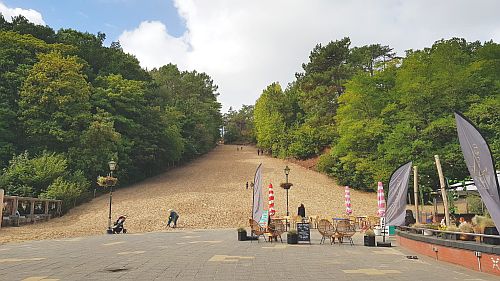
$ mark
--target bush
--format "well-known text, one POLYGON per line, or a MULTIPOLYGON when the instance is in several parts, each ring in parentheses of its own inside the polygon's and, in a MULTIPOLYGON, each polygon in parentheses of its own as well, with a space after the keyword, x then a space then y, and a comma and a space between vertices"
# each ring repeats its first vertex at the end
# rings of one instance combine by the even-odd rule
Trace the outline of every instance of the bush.
POLYGON ((466 199, 467 201, 469 213, 484 215, 483 212, 483 203, 480 196, 473 195, 469 195, 466 199))
POLYGON ((52 184, 48 187, 46 192, 41 195, 45 198, 63 200, 63 212, 65 212, 76 205, 76 202, 79 197, 87 191, 90 185, 86 180, 83 175, 82 171, 77 171, 66 179, 62 177, 57 178, 52 184))
POLYGON ((474 233, 474 231, 473 226, 469 223, 462 223, 459 225, 459 229, 461 232, 468 233, 474 233))
POLYGON ((25 152, 12 158, 9 162, 9 166, 3 170, 0 183, 6 190, 6 194, 11 195, 34 197, 45 191, 48 186, 57 178, 66 175, 67 162, 63 154, 49 153, 45 151, 40 155, 30 159, 28 152, 25 152))
POLYGON ((336 161, 334 157, 329 153, 327 153, 320 156, 317 165, 317 170, 323 173, 325 173, 329 175, 331 172, 331 168, 335 165, 336 161))
POLYGON ((369 229, 365 232, 365 236, 375 236, 375 232, 371 229, 369 229))

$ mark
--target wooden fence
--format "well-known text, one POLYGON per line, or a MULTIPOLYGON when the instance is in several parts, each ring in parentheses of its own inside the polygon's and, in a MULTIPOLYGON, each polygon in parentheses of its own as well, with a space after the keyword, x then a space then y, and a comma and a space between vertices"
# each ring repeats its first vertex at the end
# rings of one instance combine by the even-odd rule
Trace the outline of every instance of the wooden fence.
MULTIPOLYGON (((1 226, 18 226, 21 224, 34 223, 41 220, 47 220, 54 217, 60 216, 61 214, 62 200, 57 200, 36 198, 12 196, 3 196, 3 201, 2 209, 0 212, 0 216, 2 220, 1 226)), ((0 200, 2 196, 3 190, 0 190, 0 200)))

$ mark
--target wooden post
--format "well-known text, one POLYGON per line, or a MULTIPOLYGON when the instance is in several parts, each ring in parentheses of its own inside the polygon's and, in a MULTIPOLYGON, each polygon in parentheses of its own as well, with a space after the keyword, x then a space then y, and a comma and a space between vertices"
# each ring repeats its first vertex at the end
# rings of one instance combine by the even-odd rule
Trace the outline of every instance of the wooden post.
POLYGON ((48 215, 49 203, 49 201, 47 200, 45 201, 45 205, 44 214, 47 215, 48 215))
POLYGON ((3 210, 4 202, 3 204, 4 200, 4 190, 2 189, 0 189, 0 227, 1 229, 1 225, 3 221, 3 210))
POLYGON ((18 197, 14 197, 12 203, 12 212, 11 216, 15 216, 18 210, 18 197))
POLYGON ((448 205, 448 201, 447 194, 445 189, 446 185, 445 186, 445 181, 439 157, 438 155, 435 155, 435 161, 438 172, 440 183, 441 193, 443 201, 446 223, 447 226, 450 226, 450 219, 448 205))
POLYGON ((30 217, 31 223, 34 223, 34 211, 35 201, 31 200, 29 201, 30 203, 30 217))
POLYGON ((60 216, 61 216, 62 210, 62 201, 57 201, 56 205, 57 207, 57 215, 60 216))
POLYGON ((418 168, 417 166, 413 166, 414 182, 414 196, 415 210, 415 214, 416 222, 419 223, 420 223, 419 217, 418 202, 418 168))

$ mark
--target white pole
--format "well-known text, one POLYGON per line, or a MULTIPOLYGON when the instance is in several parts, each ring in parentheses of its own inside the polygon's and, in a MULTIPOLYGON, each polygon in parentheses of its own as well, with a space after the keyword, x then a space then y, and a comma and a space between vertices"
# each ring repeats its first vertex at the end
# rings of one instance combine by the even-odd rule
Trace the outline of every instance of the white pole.
POLYGON ((418 168, 417 166, 413 166, 414 176, 414 196, 415 210, 415 214, 416 222, 419 223, 420 223, 419 217, 418 202, 418 168))
POLYGON ((3 220, 3 204, 4 194, 4 190, 2 189, 0 189, 0 227, 1 229, 1 224, 3 220))

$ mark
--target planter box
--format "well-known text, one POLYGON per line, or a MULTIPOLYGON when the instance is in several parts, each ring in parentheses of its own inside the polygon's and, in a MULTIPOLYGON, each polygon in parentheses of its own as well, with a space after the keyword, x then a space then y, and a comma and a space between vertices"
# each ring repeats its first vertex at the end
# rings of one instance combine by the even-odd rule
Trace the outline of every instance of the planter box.
POLYGON ((433 235, 433 231, 426 229, 424 230, 423 231, 423 235, 426 236, 432 236, 433 235))
POLYGON ((373 247, 375 246, 375 236, 364 236, 364 246, 368 246, 373 247))
POLYGON ((463 241, 472 241, 476 240, 474 238, 474 236, 466 234, 461 234, 460 236, 459 234, 459 239, 463 241))
POLYGON ((445 233, 444 236, 445 239, 452 240, 459 240, 459 236, 460 236, 459 234, 455 234, 445 233))
POLYGON ((246 241, 247 239, 247 233, 246 231, 242 231, 240 232, 239 230, 238 235, 238 241, 246 241))
MULTIPOLYGON (((484 236, 483 241, 485 244, 496 245, 500 245, 500 237, 499 239, 493 238, 485 237, 484 236)), ((491 235, 499 235, 499 233, 496 227, 485 227, 484 232, 484 234, 491 235)))
POLYGON ((287 243, 290 244, 298 244, 298 236, 297 234, 293 235, 287 234, 287 243))
POLYGON ((422 234, 422 230, 412 229, 410 229, 409 232, 415 234, 422 234))

